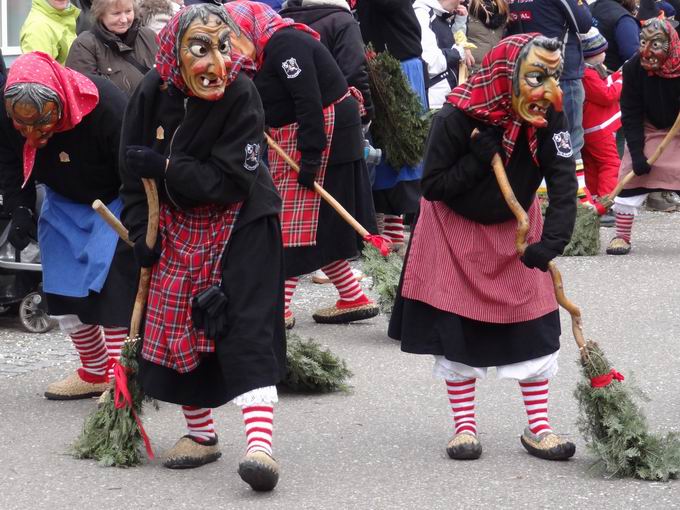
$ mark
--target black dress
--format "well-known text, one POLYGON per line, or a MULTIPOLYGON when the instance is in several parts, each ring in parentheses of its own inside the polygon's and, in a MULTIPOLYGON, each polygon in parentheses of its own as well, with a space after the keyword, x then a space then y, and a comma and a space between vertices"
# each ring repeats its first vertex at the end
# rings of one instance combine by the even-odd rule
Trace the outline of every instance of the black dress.
MULTIPOLYGON (((499 366, 534 359, 559 350, 560 323, 559 312, 555 310, 533 320, 504 324, 478 321, 440 309, 418 300, 401 297, 403 280, 400 284, 387 335, 401 341, 402 350, 409 353, 441 355, 452 361, 475 367, 499 366)), ((485 127, 448 103, 433 118, 424 163, 423 190, 425 200, 443 202, 459 215, 485 225, 499 223, 514 219, 502 196, 491 168, 484 169, 468 149, 472 129, 485 127)), ((536 190, 545 176, 550 200, 542 235, 541 242, 557 256, 569 242, 575 219, 577 186, 572 155, 558 147, 559 134, 567 132, 566 119, 562 113, 550 112, 548 127, 537 131, 539 166, 531 159, 527 138, 523 131, 516 143, 512 157, 506 167, 509 180, 520 203, 526 211, 534 200, 536 190)), ((404 262, 404 271, 408 265, 409 251, 404 262)))
MULTIPOLYGON (((99 101, 95 109, 86 116, 71 130, 53 134, 46 146, 37 151, 32 176, 23 189, 22 151, 24 139, 14 128, 5 110, 4 100, 0 100, 0 180, 4 195, 5 210, 12 211, 21 206, 35 210, 36 198, 35 182, 40 182, 58 194, 80 204, 91 204, 96 198, 107 204, 118 196, 121 183, 118 171, 118 150, 123 113, 126 105, 126 96, 107 80, 94 76, 89 76, 96 86, 99 93, 99 101), (69 155, 67 162, 63 157, 63 153, 69 155)), ((119 241, 104 286, 99 293, 91 292, 87 297, 78 298, 46 293, 47 311, 52 315, 76 314, 84 324, 97 324, 110 327, 128 327, 137 286, 138 274, 132 250, 123 242, 119 241)))
MULTIPOLYGON (((229 301, 226 311, 228 334, 215 340, 215 352, 203 354, 199 366, 185 374, 140 358, 138 377, 146 394, 158 399, 178 404, 205 407, 219 406, 250 390, 277 384, 285 374, 286 344, 283 317, 283 258, 279 220, 280 200, 267 169, 260 161, 256 168, 252 163, 253 147, 263 147, 264 114, 256 89, 250 80, 242 74, 228 87, 222 99, 212 102, 187 97, 172 86, 165 87, 156 70, 148 73, 131 99, 125 118, 121 147, 136 144, 149 146, 171 158, 166 179, 159 183, 160 202, 169 201, 183 209, 213 204, 226 205, 242 201, 243 205, 222 259, 222 289, 229 301)), ((132 239, 139 239, 146 231, 146 199, 139 180, 130 175, 123 163, 123 221, 129 229, 132 239)))
MULTIPOLYGON (((292 28, 285 28, 275 33, 265 47, 263 63, 254 80, 264 104, 267 125, 276 128, 298 122, 298 145, 302 162, 318 163, 326 144, 322 110, 342 97, 347 92, 347 83, 329 51, 310 35, 292 28), (288 79, 283 64, 294 59, 300 70, 300 79, 288 79)), ((336 104, 334 129, 329 158, 324 179, 324 188, 371 233, 377 232, 370 185, 363 160, 363 138, 357 101, 351 96, 336 104)), ((357 233, 328 204, 321 200, 316 246, 285 248, 286 277, 297 276, 311 272, 335 261, 350 258, 357 254, 357 233)))

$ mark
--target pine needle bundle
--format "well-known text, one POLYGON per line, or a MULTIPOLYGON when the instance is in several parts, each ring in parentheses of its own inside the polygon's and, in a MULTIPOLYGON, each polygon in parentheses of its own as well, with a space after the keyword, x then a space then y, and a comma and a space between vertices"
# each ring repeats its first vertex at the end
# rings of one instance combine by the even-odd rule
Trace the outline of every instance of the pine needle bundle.
POLYGON ((101 466, 130 467, 140 464, 142 460, 143 439, 132 410, 141 415, 144 399, 144 395, 136 380, 137 366, 137 354, 141 344, 141 340, 137 339, 124 343, 119 362, 127 373, 127 386, 131 395, 133 404, 132 408, 128 407, 116 408, 115 401, 110 391, 103 403, 86 419, 83 431, 72 448, 73 454, 76 458, 85 459, 95 459, 101 466))
POLYGON ((387 314, 391 313, 395 301, 403 265, 403 259, 397 254, 392 252, 386 258, 372 245, 366 244, 362 253, 363 257, 362 263, 363 271, 372 278, 372 283, 371 288, 377 292, 378 296, 378 303, 382 312, 387 314))
POLYGON ((604 387, 592 387, 590 382, 592 378, 612 373, 612 367, 599 346, 593 342, 588 342, 586 348, 588 359, 580 364, 584 378, 578 385, 575 391, 575 396, 579 403, 579 429, 586 440, 588 447, 598 458, 596 465, 601 465, 609 475, 621 477, 631 477, 652 481, 665 481, 676 478, 680 473, 680 437, 673 433, 661 436, 650 433, 647 421, 642 410, 635 402, 635 393, 642 397, 640 392, 630 385, 615 379, 604 387))
POLYGON ((318 393, 327 393, 337 391, 348 391, 347 381, 353 374, 347 367, 345 360, 337 357, 328 349, 323 349, 320 344, 312 340, 304 340, 294 333, 288 333, 287 344, 287 375, 282 384, 294 391, 318 393))
POLYGON ((577 210, 576 220, 572 236, 570 242, 566 247, 563 254, 565 256, 595 256, 599 254, 600 248, 600 234, 599 236, 600 220, 596 211, 591 207, 578 203, 577 210))
POLYGON ((382 148, 385 152, 387 161, 393 168, 398 169, 404 166, 415 166, 420 162, 423 156, 425 142, 429 128, 429 122, 419 97, 411 88, 403 72, 399 61, 386 51, 376 54, 370 45, 367 50, 368 71, 370 88, 375 110, 375 117, 371 125, 371 132, 375 146, 382 148))

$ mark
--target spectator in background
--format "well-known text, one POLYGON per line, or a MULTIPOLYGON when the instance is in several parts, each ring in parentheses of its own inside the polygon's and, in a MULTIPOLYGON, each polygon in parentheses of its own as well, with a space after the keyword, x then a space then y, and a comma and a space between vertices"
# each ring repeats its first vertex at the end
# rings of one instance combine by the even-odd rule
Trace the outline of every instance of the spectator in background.
POLYGON ((608 48, 605 54, 604 64, 611 73, 622 67, 623 63, 635 54, 639 48, 639 35, 640 27, 634 16, 636 8, 636 0, 597 0, 591 6, 591 12, 600 32, 608 42, 608 48))
MULTIPOLYGON (((428 100, 430 109, 440 109, 446 100, 446 97, 456 85, 458 80, 458 71, 461 60, 466 61, 466 50, 461 46, 456 44, 454 38, 454 23, 458 13, 462 16, 467 15, 467 10, 459 4, 459 0, 415 0, 413 8, 421 28, 422 59, 427 63, 428 77, 428 100)), ((473 63, 472 56, 468 53, 467 64, 470 68, 473 63)))
POLYGON ((503 33, 508 21, 509 9, 506 0, 471 0, 468 10, 467 36, 468 42, 473 44, 477 47, 470 50, 474 60, 473 71, 479 68, 484 57, 500 40, 503 36, 503 33))
MULTIPOLYGON (((356 10, 363 39, 366 44, 371 44, 377 53, 387 50, 400 62, 402 70, 411 87, 421 100, 424 111, 427 107, 426 77, 427 73, 426 66, 422 60, 421 30, 413 8, 411 0, 356 0, 356 10)), ((404 246, 404 237, 403 214, 416 212, 420 196, 420 180, 422 176, 422 164, 412 167, 392 168, 383 160, 376 168, 375 181, 373 185, 373 196, 379 224, 383 224, 382 234, 397 248, 404 246)))
POLYGON ((590 202, 590 195, 585 185, 584 167, 581 157, 581 150, 583 146, 583 116, 584 90, 582 82, 584 63, 579 35, 587 32, 592 27, 592 17, 586 3, 579 0, 535 0, 529 1, 509 0, 510 20, 508 28, 510 34, 538 32, 546 36, 561 39, 564 44, 564 66, 560 79, 560 86, 563 92, 563 108, 568 120, 573 156, 576 161, 576 172, 579 183, 578 196, 582 202, 590 202))
POLYGON ((32 6, 20 32, 20 45, 22 53, 28 53, 34 51, 44 52, 56 60, 61 64, 65 63, 70 47, 76 36, 76 23, 80 10, 71 4, 69 0, 32 0, 32 6))
MULTIPOLYGON (((611 193, 617 184, 620 160, 617 150, 615 133, 621 126, 621 114, 619 103, 622 87, 622 74, 620 69, 609 76, 604 65, 605 55, 608 45, 606 40, 594 26, 586 35, 581 36, 584 57, 586 64, 583 80, 585 95, 583 119, 584 137, 584 146, 582 151, 585 169, 586 184, 593 196, 603 197, 611 193)), ((596 202, 602 226, 614 226, 614 212, 606 212, 603 207, 596 202)))
POLYGON ((79 35, 72 45, 66 62, 67 66, 82 73, 106 77, 129 97, 143 77, 154 64, 157 47, 155 34, 151 29, 140 26, 140 21, 135 17, 136 5, 134 0, 93 0, 91 13, 94 23, 91 30, 86 31, 79 35))
POLYGON ((139 17, 141 24, 157 33, 165 26, 172 16, 182 8, 184 4, 184 0, 141 0, 139 4, 139 17))
POLYGON ((92 25, 92 20, 90 14, 92 4, 92 0, 72 0, 73 4, 80 9, 80 13, 76 21, 76 34, 80 34, 85 31, 91 29, 92 25))

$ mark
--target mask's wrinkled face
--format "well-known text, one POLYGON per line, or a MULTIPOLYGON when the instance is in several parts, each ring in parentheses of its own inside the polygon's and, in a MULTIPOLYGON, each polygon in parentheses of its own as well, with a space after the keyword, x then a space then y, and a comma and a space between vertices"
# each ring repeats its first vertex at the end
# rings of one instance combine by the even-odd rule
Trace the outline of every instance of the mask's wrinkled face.
POLYGON ((640 63, 642 68, 649 72, 654 72, 660 69, 668 58, 668 54, 670 43, 670 39, 664 28, 663 24, 655 19, 644 24, 640 36, 640 63))
POLYGON ((536 45, 531 45, 526 57, 520 60, 513 85, 512 107, 519 117, 529 124, 539 128, 547 126, 546 116, 549 106, 553 105, 556 111, 562 111, 562 92, 559 86, 559 80, 562 69, 562 56, 559 50, 552 51, 536 45))
POLYGON ((217 16, 210 14, 206 24, 199 18, 195 19, 188 27, 181 40, 179 55, 181 75, 187 86, 197 98, 212 101, 219 100, 224 94, 226 86, 227 68, 231 61, 230 54, 231 50, 230 41, 231 29, 221 20, 217 16))
POLYGON ((10 101, 6 101, 5 106, 9 116, 12 120, 15 127, 27 141, 30 146, 39 149, 47 145, 49 138, 53 135, 59 119, 59 105, 52 101, 45 102, 41 111, 31 102, 17 102, 12 108, 10 101))

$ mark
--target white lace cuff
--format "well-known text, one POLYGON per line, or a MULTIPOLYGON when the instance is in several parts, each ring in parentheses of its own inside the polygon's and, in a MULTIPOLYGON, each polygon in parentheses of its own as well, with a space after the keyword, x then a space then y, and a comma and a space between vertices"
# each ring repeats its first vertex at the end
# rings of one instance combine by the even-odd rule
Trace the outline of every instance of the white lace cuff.
POLYGON ((276 386, 269 386, 267 387, 263 387, 252 390, 238 396, 231 401, 239 407, 245 407, 263 404, 273 404, 278 402, 278 396, 276 386))

